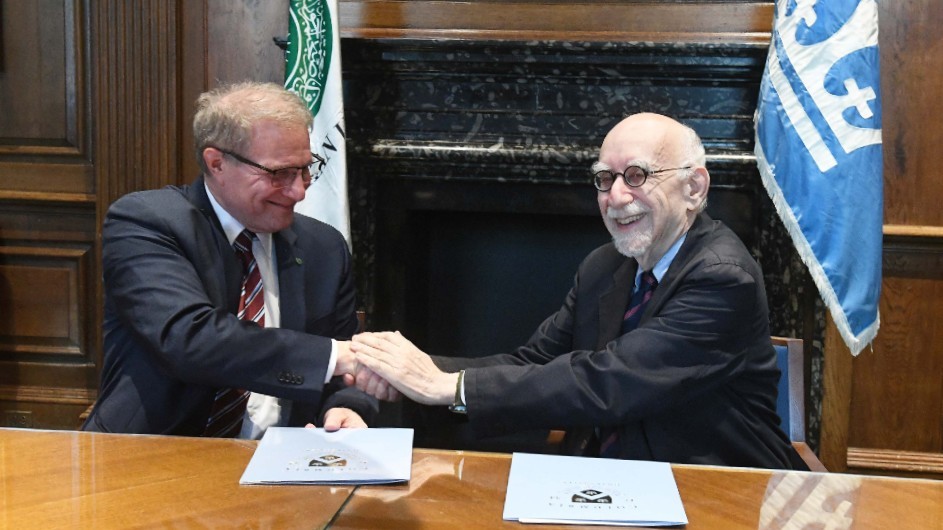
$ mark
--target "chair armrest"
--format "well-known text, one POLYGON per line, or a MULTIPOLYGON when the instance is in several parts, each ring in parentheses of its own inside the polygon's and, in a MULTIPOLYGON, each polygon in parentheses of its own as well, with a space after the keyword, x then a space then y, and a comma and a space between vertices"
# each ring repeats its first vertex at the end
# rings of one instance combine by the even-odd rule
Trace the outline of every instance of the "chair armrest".
POLYGON ((794 442, 791 443, 802 459, 810 469, 810 471, 817 472, 828 472, 827 468, 823 464, 807 444, 803 442, 794 442))

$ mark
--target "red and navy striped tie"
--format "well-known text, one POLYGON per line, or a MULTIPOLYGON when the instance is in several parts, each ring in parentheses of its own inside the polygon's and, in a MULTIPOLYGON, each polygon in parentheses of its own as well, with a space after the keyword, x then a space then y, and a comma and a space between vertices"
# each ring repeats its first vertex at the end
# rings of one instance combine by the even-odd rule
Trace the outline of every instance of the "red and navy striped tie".
MULTIPOLYGON (((244 229, 232 244, 236 253, 242 262, 244 273, 237 316, 242 320, 252 321, 263 327, 265 323, 264 293, 261 275, 252 251, 252 241, 256 234, 244 229)), ((203 435, 209 437, 236 437, 240 432, 250 391, 234 388, 218 389, 203 435)))

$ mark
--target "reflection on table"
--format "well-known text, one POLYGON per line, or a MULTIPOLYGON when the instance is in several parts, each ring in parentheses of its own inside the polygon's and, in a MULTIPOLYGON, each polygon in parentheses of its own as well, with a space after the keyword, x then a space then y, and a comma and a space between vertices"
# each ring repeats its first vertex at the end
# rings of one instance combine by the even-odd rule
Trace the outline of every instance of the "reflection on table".
MULTIPOLYGON (((686 529, 832 529, 943 529, 943 482, 834 474, 680 465, 672 465, 689 522, 686 529)), ((365 486, 358 489, 330 527, 347 529, 374 528, 522 528, 521 523, 502 521, 505 490, 510 467, 510 456, 502 454, 415 450, 412 481, 407 485, 388 487, 365 486)), ((526 525, 540 530, 554 528, 578 528, 574 526, 526 525)))
MULTIPOLYGON (((257 444, 249 441, 0 429, 0 528, 91 528, 136 526, 290 528, 522 528, 526 525, 501 520, 511 456, 504 454, 414 449, 411 481, 407 485, 346 487, 310 486, 241 486, 237 483, 257 444)), ((689 521, 686 529, 788 529, 797 528, 864 529, 943 529, 943 481, 680 465, 672 466, 689 521)), ((577 527, 540 525, 539 529, 577 527)))
POLYGON ((238 482, 255 449, 256 442, 241 440, 132 435, 116 435, 62 431, 0 430, 0 528, 118 528, 141 527, 206 528, 317 528, 325 526, 354 491, 354 487, 288 487, 240 486, 238 482))

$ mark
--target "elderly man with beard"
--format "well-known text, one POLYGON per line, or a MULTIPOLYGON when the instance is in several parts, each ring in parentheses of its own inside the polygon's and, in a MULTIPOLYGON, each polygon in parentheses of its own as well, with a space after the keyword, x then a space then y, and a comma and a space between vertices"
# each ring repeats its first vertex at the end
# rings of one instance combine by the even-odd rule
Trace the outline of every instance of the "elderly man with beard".
POLYGON ((582 263, 562 307, 542 323, 525 345, 510 353, 474 358, 429 357, 396 331, 355 336, 351 347, 362 366, 355 379, 346 380, 381 399, 395 399, 401 394, 424 405, 448 405, 453 412, 465 415, 475 435, 488 436, 539 428, 567 430, 563 448, 566 454, 698 464, 807 469, 779 427, 775 404, 779 374, 770 340, 767 299, 760 269, 734 232, 704 213, 710 182, 703 146, 695 131, 666 116, 636 113, 620 122, 606 136, 592 170, 600 212, 614 242, 594 250, 582 263))

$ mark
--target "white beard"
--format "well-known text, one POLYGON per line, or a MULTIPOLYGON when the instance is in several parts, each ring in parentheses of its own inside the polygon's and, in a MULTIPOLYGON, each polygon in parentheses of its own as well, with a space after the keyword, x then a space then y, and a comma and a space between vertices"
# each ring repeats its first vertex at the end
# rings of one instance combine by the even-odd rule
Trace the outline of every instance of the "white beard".
POLYGON ((638 258, 646 253, 650 248, 653 241, 652 230, 637 231, 627 234, 620 233, 615 229, 619 226, 615 219, 628 217, 644 212, 643 208, 633 207, 629 206, 623 211, 616 210, 611 208, 607 210, 607 214, 606 225, 613 237, 613 241, 618 251, 625 256, 632 258, 638 258))
POLYGON ((652 244, 652 236, 650 232, 627 234, 623 235, 613 236, 613 241, 618 251, 625 256, 632 258, 639 258, 648 251, 652 244))

